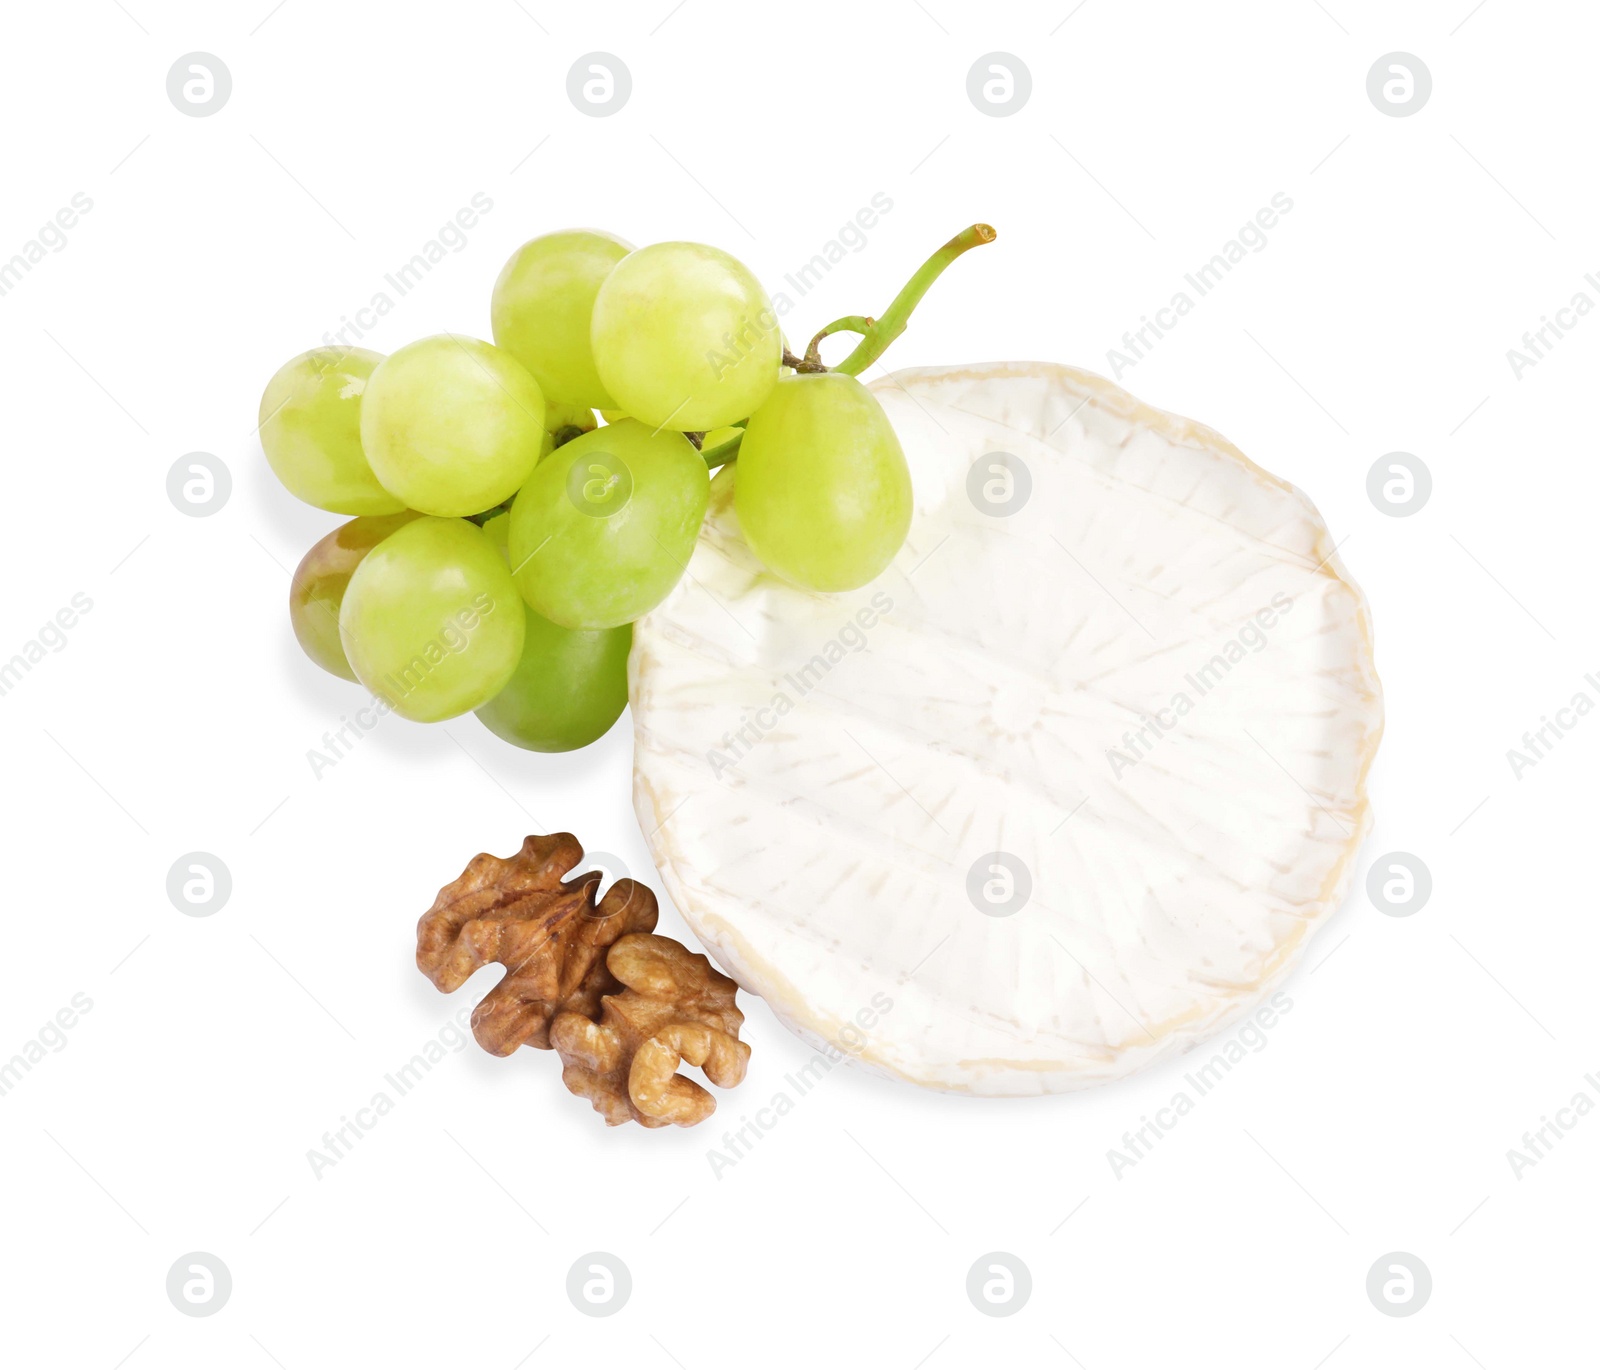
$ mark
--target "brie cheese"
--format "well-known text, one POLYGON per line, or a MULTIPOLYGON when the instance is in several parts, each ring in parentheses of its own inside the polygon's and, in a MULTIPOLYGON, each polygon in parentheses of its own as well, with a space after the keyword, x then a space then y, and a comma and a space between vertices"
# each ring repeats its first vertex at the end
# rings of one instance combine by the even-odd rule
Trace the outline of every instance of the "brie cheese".
POLYGON ((736 466, 717 476, 706 527, 680 586, 636 627, 630 667, 637 814, 672 900, 721 966, 811 1044, 835 1044, 863 1066, 928 1087, 996 1096, 1057 1092, 1115 1079, 1217 1034, 1281 982, 1346 892, 1369 817, 1364 781, 1383 729, 1368 610, 1311 502, 1203 426, 1150 409, 1107 380, 1063 366, 1015 364, 906 370, 873 385, 902 441, 917 503, 908 545, 878 581, 848 595, 807 593, 765 572, 740 539, 731 497, 736 466))

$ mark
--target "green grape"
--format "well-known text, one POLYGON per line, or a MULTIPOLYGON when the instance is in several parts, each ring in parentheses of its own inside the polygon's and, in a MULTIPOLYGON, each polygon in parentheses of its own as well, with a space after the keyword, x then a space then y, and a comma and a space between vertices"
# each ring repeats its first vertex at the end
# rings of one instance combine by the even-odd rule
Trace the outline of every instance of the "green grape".
POLYGON ((376 515, 401 511, 406 505, 380 484, 362 451, 360 428, 362 398, 374 369, 385 359, 381 354, 357 348, 320 348, 303 353, 282 366, 268 383, 259 406, 259 430, 264 453, 276 476, 293 495, 319 508, 349 515, 376 515))
POLYGON ((616 423, 628 417, 625 411, 618 409, 602 408, 598 411, 601 419, 608 425, 616 423))
POLYGON ((536 237, 517 250, 503 268, 492 292, 491 315, 494 341, 516 358, 535 378, 547 398, 588 408, 611 407, 615 404, 597 374, 590 344, 591 316, 597 291, 614 266, 632 250, 631 245, 609 234, 592 230, 569 230, 536 237))
POLYGON ((389 356, 372 374, 361 408, 361 440, 372 468, 383 485, 410 508, 445 517, 475 514, 505 501, 522 485, 537 462, 544 436, 545 402, 537 383, 507 352, 473 338, 441 334, 409 344, 389 356))
POLYGON ((515 672, 524 643, 526 617, 502 556, 478 528, 463 520, 425 516, 405 525, 369 552, 350 578, 339 617, 343 651, 360 682, 406 718, 427 722, 443 720, 479 708, 497 695, 515 672))
POLYGON ((306 554, 295 571, 290 588, 290 617, 295 636, 308 657, 323 669, 346 680, 357 681, 340 640, 339 613, 350 577, 369 551, 391 533, 422 515, 408 510, 397 514, 357 517, 318 541, 306 554))
POLYGON ((585 432, 591 432, 598 426, 593 411, 579 407, 547 402, 545 421, 545 434, 541 441, 540 461, 558 446, 558 438, 564 443, 585 432))
POLYGON ((604 630, 587 631, 563 629, 525 605, 526 641, 520 661, 507 687, 475 713, 487 728, 505 741, 534 752, 566 752, 587 746, 608 732, 628 702, 628 660, 632 639, 632 624, 604 630))
MULTIPOLYGON (((494 699, 476 711, 477 716, 496 736, 525 749, 544 752, 569 751, 584 747, 608 732, 628 702, 628 659, 632 638, 631 624, 598 631, 571 630, 556 625, 525 604, 526 634, 522 656, 512 679, 494 699)), ((509 515, 498 516, 483 525, 485 533, 508 559, 509 515)))
POLYGON ((495 513, 481 524, 481 530, 495 547, 509 568, 510 564, 509 539, 509 509, 495 513))
POLYGON ((565 429, 574 428, 581 432, 593 431, 597 426, 596 414, 589 408, 552 401, 547 403, 544 427, 552 436, 565 429))
POLYGON ((543 460, 517 496, 510 513, 509 544, 517 586, 526 601, 541 614, 566 628, 596 630, 631 623, 665 598, 686 568, 706 510, 709 483, 707 470, 698 453, 680 432, 652 431, 631 418, 576 438, 543 460))
POLYGON ((776 381, 781 357, 781 338, 772 304, 752 273, 733 257, 715 248, 694 243, 666 242, 639 249, 623 259, 606 278, 595 301, 591 336, 596 367, 617 405, 649 426, 698 431, 724 426, 746 417, 767 397, 776 381))
POLYGON ((802 587, 833 592, 852 589, 871 581, 887 567, 905 541, 912 515, 912 486, 901 446, 880 404, 857 379, 834 371, 781 378, 769 400, 751 415, 738 455, 734 489, 735 512, 747 544, 769 569, 802 587))
POLYGON ((558 444, 558 437, 564 443, 585 432, 593 431, 597 425, 592 411, 551 403, 546 406, 545 430, 541 439, 539 458, 541 462, 558 444))

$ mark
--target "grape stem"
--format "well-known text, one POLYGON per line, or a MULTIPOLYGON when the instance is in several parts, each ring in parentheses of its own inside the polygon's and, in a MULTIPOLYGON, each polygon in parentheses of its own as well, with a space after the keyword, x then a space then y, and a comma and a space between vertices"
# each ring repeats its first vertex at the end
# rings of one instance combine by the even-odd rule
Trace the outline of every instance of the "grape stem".
MULTIPOLYGON (((819 374, 831 369, 821 362, 819 350, 822 339, 837 332, 854 332, 862 338, 854 350, 831 370, 855 376, 880 358, 889 345, 905 332, 909 317, 935 280, 956 259, 971 248, 995 241, 997 232, 988 224, 974 224, 951 238, 922 264, 880 317, 846 316, 827 325, 811 339, 804 357, 798 357, 784 347, 781 363, 801 374, 819 374)), ((713 471, 736 459, 743 435, 742 431, 732 439, 700 453, 708 469, 713 471)), ((741 430, 748 419, 740 422, 741 430)))
POLYGON ((513 496, 495 507, 467 517, 466 521, 481 527, 494 518, 502 514, 509 512, 515 497, 513 496))
POLYGON ((974 224, 953 237, 928 258, 905 285, 884 313, 870 325, 858 346, 832 370, 856 376, 880 357, 890 344, 904 332, 910 315, 932 284, 948 266, 969 249, 995 241, 996 230, 986 224, 974 224))
POLYGON ((811 348, 803 359, 785 348, 782 354, 781 365, 790 368, 801 374, 813 374, 825 372, 828 368, 820 362, 820 358, 812 355, 811 348))
POLYGON ((711 449, 702 451, 701 455, 708 469, 713 471, 735 459, 743 437, 743 428, 737 435, 711 449))
POLYGON ((844 331, 853 332, 865 338, 875 322, 871 317, 861 316, 846 316, 827 325, 812 338, 806 350, 804 361, 815 365, 817 369, 827 369, 821 367, 819 347, 822 339, 835 333, 844 331))

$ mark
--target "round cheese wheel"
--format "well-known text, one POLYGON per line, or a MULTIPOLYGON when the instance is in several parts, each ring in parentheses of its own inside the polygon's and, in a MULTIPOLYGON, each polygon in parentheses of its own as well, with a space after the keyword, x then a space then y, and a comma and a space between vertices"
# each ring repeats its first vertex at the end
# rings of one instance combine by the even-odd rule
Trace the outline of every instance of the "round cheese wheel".
POLYGON ((1369 814, 1364 782, 1383 728, 1369 613, 1311 501, 1201 425, 1150 409, 1107 380, 1063 366, 1018 363, 900 371, 873 386, 906 449, 917 506, 908 542, 890 569, 863 590, 830 596, 795 588, 765 571, 741 540, 731 497, 737 465, 717 476, 707 526, 677 590, 636 627, 630 666, 637 815, 671 897, 718 963, 808 1042, 833 1045, 864 1067, 927 1087, 988 1095, 1048 1094, 1110 1080, 1192 1047, 1244 1014, 1284 979, 1346 892, 1369 814))

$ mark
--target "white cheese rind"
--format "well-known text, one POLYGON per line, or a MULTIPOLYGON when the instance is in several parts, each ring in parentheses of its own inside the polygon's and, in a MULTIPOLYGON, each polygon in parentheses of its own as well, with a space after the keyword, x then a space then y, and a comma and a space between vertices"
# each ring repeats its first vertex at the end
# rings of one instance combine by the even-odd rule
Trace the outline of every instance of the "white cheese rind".
POLYGON ((1228 1025, 1283 979, 1345 893, 1369 818, 1364 781, 1383 727, 1368 611, 1310 501, 1202 426, 1149 409, 1108 381, 1064 366, 1019 364, 903 371, 873 386, 907 450, 917 505, 909 541, 891 569, 864 590, 830 597, 794 589, 762 570, 738 535, 728 472, 715 481, 710 515, 684 581, 636 630, 630 666, 637 814, 671 897, 717 961, 808 1042, 839 1045, 864 1066, 929 1087, 997 1096, 1057 1092, 1111 1080, 1190 1047, 1228 1025), (996 850, 1019 859, 1033 885, 1026 905, 1004 917, 984 913, 968 892, 974 863, 996 850), (989 477, 997 450, 1021 459, 1033 488, 1020 510, 998 517, 967 494, 972 465, 989 477))

